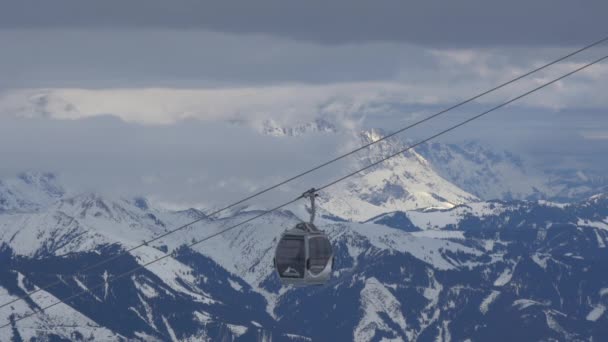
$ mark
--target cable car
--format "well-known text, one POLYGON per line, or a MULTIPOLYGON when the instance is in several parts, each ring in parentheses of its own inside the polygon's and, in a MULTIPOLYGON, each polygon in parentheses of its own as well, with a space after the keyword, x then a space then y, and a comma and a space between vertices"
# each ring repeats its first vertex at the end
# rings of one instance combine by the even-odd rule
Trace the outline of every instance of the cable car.
POLYGON ((333 253, 330 241, 326 234, 314 225, 315 208, 314 199, 316 195, 313 188, 302 195, 311 199, 311 217, 310 222, 303 222, 298 224, 293 228, 288 230, 283 233, 276 248, 274 261, 275 267, 280 280, 283 285, 294 285, 298 286, 315 285, 321 285, 325 283, 330 279, 333 268, 333 253))

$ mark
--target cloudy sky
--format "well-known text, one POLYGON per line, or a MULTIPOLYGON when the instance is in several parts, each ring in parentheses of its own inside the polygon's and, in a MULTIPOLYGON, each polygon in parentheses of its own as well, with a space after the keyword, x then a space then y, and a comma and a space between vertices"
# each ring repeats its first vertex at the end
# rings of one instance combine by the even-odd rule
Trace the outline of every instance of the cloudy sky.
MULTIPOLYGON (((119 189, 157 195, 170 201, 196 203, 206 191, 227 201, 315 162, 327 159, 348 145, 346 135, 304 137, 288 140, 261 136, 254 127, 269 119, 288 127, 324 117, 338 123, 344 131, 370 127, 393 130, 608 35, 605 23, 608 2, 596 0, 583 3, 563 0, 513 1, 299 1, 268 0, 235 2, 188 0, 75 1, 0 0, 0 129, 1 177, 26 169, 49 169, 94 188, 119 189)), ((600 64, 446 137, 442 141, 479 140, 491 146, 504 147, 526 156, 543 167, 573 167, 603 171, 608 170, 608 96, 608 64, 600 64)), ((423 138, 458 120, 483 110, 608 53, 607 43, 539 74, 408 133, 409 139, 423 138)))

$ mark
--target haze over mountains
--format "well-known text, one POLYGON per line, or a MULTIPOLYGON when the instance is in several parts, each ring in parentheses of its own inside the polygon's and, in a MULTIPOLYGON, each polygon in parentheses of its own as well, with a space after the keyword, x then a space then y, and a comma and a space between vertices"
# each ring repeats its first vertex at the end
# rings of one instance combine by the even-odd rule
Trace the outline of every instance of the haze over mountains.
MULTIPOLYGON (((258 214, 260 206, 241 207, 217 217, 205 217, 206 207, 170 211, 138 195, 117 197, 94 192, 74 193, 54 173, 28 172, 0 181, 1 304, 59 279, 60 285, 36 293, 31 299, 0 308, 0 318, 11 326, 0 340, 219 340, 345 340, 370 341, 385 338, 395 340, 482 340, 490 338, 534 340, 543 337, 574 340, 600 339, 606 334, 608 277, 605 248, 608 241, 607 195, 599 194, 606 183, 585 175, 585 171, 553 170, 549 179, 545 170, 536 170, 511 153, 472 142, 460 145, 435 143, 407 152, 321 193, 319 225, 329 233, 336 252, 337 266, 331 283, 315 288, 281 288, 271 266, 274 247, 281 232, 307 217, 303 202, 292 205, 190 249, 182 246, 258 214), (80 275, 77 271, 200 217, 202 222, 132 252, 115 261, 80 275), (30 311, 84 290, 83 295, 37 316, 14 322, 30 311), (172 256, 128 277, 112 280, 115 276, 173 251, 172 256), (567 201, 573 204, 557 204, 549 201, 567 201)), ((335 135, 342 130, 328 120, 318 120, 296 127, 282 127, 267 121, 254 128, 261 134, 270 134, 279 139, 300 139, 308 135, 335 135)), ((349 167, 353 170, 406 147, 410 142, 401 138, 384 141, 357 155, 349 167)), ((353 134, 356 146, 379 139, 384 132, 374 129, 353 134)))
MULTIPOLYGON (((106 148, 117 149, 114 160, 108 153, 103 154, 105 164, 124 163, 123 178, 133 168, 133 177, 145 178, 149 188, 157 177, 167 184, 170 180, 155 173, 153 168, 148 172, 130 164, 128 155, 140 153, 142 163, 157 164, 186 164, 198 154, 203 161, 213 157, 217 168, 208 168, 201 160, 181 177, 196 179, 204 167, 209 174, 214 169, 222 169, 221 175, 243 178, 243 173, 233 172, 234 164, 221 165, 223 159, 242 158, 236 146, 245 145, 249 147, 248 155, 266 159, 261 165, 268 164, 268 170, 260 169, 259 173, 267 173, 269 179, 261 179, 257 174, 235 190, 234 197, 259 183, 267 183, 288 173, 297 173, 298 167, 291 170, 279 165, 287 157, 295 163, 302 159, 302 169, 318 161, 307 156, 317 155, 320 162, 362 143, 361 134, 381 136, 393 130, 378 130, 370 118, 387 116, 391 112, 394 117, 417 118, 426 115, 414 107, 390 101, 380 95, 355 97, 345 94, 332 97, 320 90, 314 95, 302 96, 298 103, 290 103, 293 94, 285 92, 285 104, 277 104, 269 99, 281 98, 280 93, 271 93, 266 100, 256 91, 243 89, 244 102, 224 102, 221 89, 202 91, 184 89, 167 92, 161 89, 84 90, 72 89, 39 89, 7 92, 0 97, 0 112, 9 117, 62 120, 70 122, 45 131, 35 127, 42 140, 40 147, 33 141, 18 143, 18 139, 5 138, 6 147, 17 143, 17 150, 23 144, 26 153, 45 148, 45 135, 52 135, 47 143, 83 144, 81 148, 64 154, 51 150, 31 157, 42 160, 33 169, 45 171, 62 171, 68 167, 52 161, 43 162, 49 154, 67 164, 75 158, 89 158, 106 148), (162 147, 143 147, 161 132, 174 141, 173 147, 163 147, 162 153, 151 154, 148 150, 162 147), (236 137, 222 141, 227 153, 210 154, 207 147, 197 147, 196 144, 207 145, 229 136, 236 137), (197 138, 195 122, 173 127, 168 123, 180 123, 190 118, 215 126, 211 129, 203 129, 197 138), (273 148, 278 140, 291 145, 284 151, 273 148), (104 115, 109 119, 80 124, 84 117, 93 120, 104 115), (104 133, 115 135, 116 143, 104 138, 104 133), (297 139, 272 140, 262 136, 280 137, 297 139), (227 121, 240 129, 221 126, 227 121), (94 134, 89 134, 94 127, 99 127, 94 134), (121 120, 110 120, 116 114, 121 120), (165 155, 176 155, 169 161, 165 155)), ((474 140, 476 133, 459 140, 441 141, 419 147, 416 152, 432 165, 433 172, 472 195, 482 199, 542 199, 566 201, 572 198, 580 199, 593 195, 595 189, 605 189, 607 182, 601 166, 576 163, 542 163, 544 156, 524 154, 481 140, 474 140)), ((436 128, 422 126, 391 139, 382 148, 387 151, 398 146, 406 146, 436 132, 436 128)), ((362 160, 370 160, 381 151, 371 151, 370 157, 361 154, 348 165, 342 164, 343 169, 360 165, 362 160)), ((570 158, 565 146, 555 146, 562 151, 564 162, 570 158)), ((16 131, 26 129, 11 122, 6 125, 16 131)), ((441 120, 460 117, 461 113, 450 113, 441 120)), ((103 163, 88 171, 95 177, 103 163)), ((29 165, 18 159, 24 167, 14 173, 27 169, 29 165)), ((226 180, 210 179, 211 184, 226 180)), ((335 168, 330 175, 337 174, 340 170, 335 168)), ((43 126, 39 120, 34 125, 43 126)), ((198 186, 209 186, 203 182, 198 186)))

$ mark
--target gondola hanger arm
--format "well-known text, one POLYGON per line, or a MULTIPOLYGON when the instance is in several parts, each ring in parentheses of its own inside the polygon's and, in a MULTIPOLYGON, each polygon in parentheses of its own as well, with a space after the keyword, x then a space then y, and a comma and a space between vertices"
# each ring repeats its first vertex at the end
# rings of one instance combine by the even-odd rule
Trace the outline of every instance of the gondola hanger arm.
POLYGON ((311 204, 310 219, 309 223, 312 225, 314 222, 316 212, 315 199, 315 198, 319 196, 316 192, 317 191, 315 188, 311 188, 302 194, 302 198, 306 198, 310 199, 311 204))

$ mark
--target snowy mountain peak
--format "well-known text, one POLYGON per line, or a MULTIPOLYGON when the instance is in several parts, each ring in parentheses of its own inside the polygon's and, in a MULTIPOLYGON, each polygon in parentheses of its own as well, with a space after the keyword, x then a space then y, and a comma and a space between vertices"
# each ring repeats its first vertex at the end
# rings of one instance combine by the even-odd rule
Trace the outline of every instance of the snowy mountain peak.
MULTIPOLYGON (((413 150, 400 154, 337 185, 320 198, 321 205, 328 211, 340 217, 357 221, 364 221, 380 214, 391 211, 408 210, 428 207, 445 208, 450 208, 455 205, 478 200, 476 197, 451 183, 436 173, 426 159, 413 150)), ((353 164, 353 168, 361 168, 373 163, 380 159, 406 149, 408 145, 403 138, 395 137, 377 143, 358 153, 359 158, 353 164)), ((364 145, 378 140, 385 136, 383 131, 376 129, 364 131, 358 134, 364 145)))
POLYGON ((368 130, 364 130, 360 133, 364 141, 368 143, 375 142, 381 139, 387 135, 385 131, 381 129, 377 128, 373 128, 368 130))
POLYGON ((46 206, 62 197, 65 193, 65 191, 58 181, 54 174, 46 172, 37 172, 29 171, 20 173, 17 177, 3 180, 0 180, 0 212, 5 212, 34 211, 46 206))
POLYGON ((401 154, 408 158, 413 158, 419 163, 424 165, 430 167, 429 162, 420 154, 414 149, 409 149, 409 147, 412 143, 408 138, 399 135, 393 136, 385 140, 379 141, 389 134, 384 130, 379 128, 373 128, 371 129, 363 130, 358 133, 362 145, 366 145, 371 143, 375 143, 367 148, 369 152, 363 159, 364 162, 371 163, 383 157, 397 153, 400 151, 407 150, 401 154))
POLYGON ((334 133, 338 131, 337 125, 323 118, 317 118, 310 122, 293 124, 283 124, 275 120, 271 119, 264 120, 258 127, 258 129, 262 134, 280 137, 288 136, 292 137, 296 136, 300 136, 313 133, 334 133))

